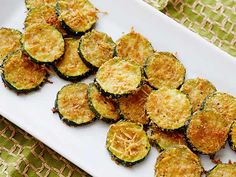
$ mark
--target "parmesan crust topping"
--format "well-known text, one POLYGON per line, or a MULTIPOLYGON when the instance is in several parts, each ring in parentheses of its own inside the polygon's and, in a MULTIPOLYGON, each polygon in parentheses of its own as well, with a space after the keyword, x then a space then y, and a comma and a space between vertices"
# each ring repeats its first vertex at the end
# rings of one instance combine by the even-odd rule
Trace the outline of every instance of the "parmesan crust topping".
POLYGON ((95 7, 87 0, 58 0, 59 19, 62 21, 75 32, 84 32, 88 30, 96 23, 97 19, 97 11, 95 7))
POLYGON ((21 47, 20 38, 21 40, 21 33, 18 31, 13 29, 5 28, 0 28, 0 64, 3 60, 9 53, 14 52, 20 49, 21 47))
POLYGON ((153 122, 159 127, 163 129, 170 129, 172 130, 180 128, 184 126, 187 120, 189 120, 191 115, 191 105, 189 100, 186 95, 175 89, 166 89, 162 88, 157 91, 152 91, 152 92, 149 96, 146 105, 146 110, 148 115, 153 122))
POLYGON ((36 8, 42 5, 49 5, 56 6, 56 4, 57 0, 25 0, 27 9, 31 9, 36 8))
POLYGON ((81 39, 80 47, 80 51, 84 59, 92 65, 98 68, 99 67, 108 60, 113 58, 115 48, 115 44, 112 40, 107 34, 101 32, 95 31, 97 30, 93 30, 90 32, 85 34, 81 39))
POLYGON ((149 123, 149 119, 145 112, 145 104, 147 100, 147 98, 151 92, 153 90, 147 85, 143 85, 140 90, 133 94, 128 96, 129 97, 123 97, 118 100, 119 102, 119 108, 121 112, 121 113, 124 117, 124 118, 133 122, 143 124, 147 124, 149 123))
POLYGON ((64 119, 80 124, 89 122, 95 118, 95 117, 94 113, 90 110, 88 103, 88 97, 87 93, 88 85, 83 83, 77 83, 75 84, 70 84, 62 88, 59 92, 57 98, 57 105, 59 113, 63 116, 62 119, 64 119))
POLYGON ((178 88, 184 82, 185 76, 186 71, 182 63, 178 60, 176 58, 173 54, 165 52, 157 52, 147 59, 145 64, 145 68, 144 68, 148 83, 153 87, 157 89, 165 87, 166 88, 178 88))
POLYGON ((17 51, 8 57, 6 61, 4 63, 4 79, 15 88, 18 90, 27 90, 32 89, 37 87, 45 80, 46 76, 46 70, 41 66, 30 61, 29 57, 23 54, 22 51, 17 51))
POLYGON ((187 137, 192 146, 194 147, 200 152, 204 154, 213 154, 220 150, 224 145, 227 139, 230 127, 226 120, 220 116, 221 115, 212 111, 203 111, 201 112, 196 112, 192 117, 190 123, 187 128, 187 137))
POLYGON ((148 153, 150 149, 150 145, 146 134, 142 127, 137 124, 129 122, 122 121, 115 124, 111 125, 108 133, 107 138, 106 146, 109 151, 116 157, 121 160, 127 162, 135 162, 140 160, 147 156, 148 153))
POLYGON ((235 177, 236 175, 236 163, 232 163, 234 164, 219 164, 217 165, 211 170, 209 174, 207 174, 207 177, 235 177))
POLYGON ((22 40, 24 48, 26 51, 31 57, 39 62, 52 62, 59 58, 63 55, 64 51, 64 41, 62 36, 60 32, 52 26, 45 24, 41 24, 43 25, 36 24, 38 25, 33 25, 27 28, 23 36, 22 40))
POLYGON ((55 65, 58 70, 64 75, 69 76, 78 76, 86 73, 91 70, 82 62, 82 61, 77 51, 79 43, 79 41, 78 39, 66 38, 65 41, 65 52, 63 56, 55 65))
POLYGON ((190 79, 188 80, 182 85, 181 90, 184 93, 188 96, 193 107, 193 112, 195 112, 199 110, 205 98, 209 95, 215 92, 216 90, 216 88, 207 80, 201 78, 198 78, 194 79, 190 79))
POLYGON ((96 75, 96 80, 102 89, 106 92, 108 92, 112 94, 127 94, 137 90, 141 82, 141 69, 139 66, 128 61, 120 58, 116 57, 112 59, 103 64, 99 69, 96 75))
POLYGON ((196 155, 184 145, 180 145, 178 146, 169 148, 162 152, 158 158, 156 163, 155 170, 155 177, 200 177, 203 171, 203 170, 201 166, 199 157, 196 155))
POLYGON ((121 57, 129 59, 135 62, 141 66, 143 66, 146 59, 153 54, 154 51, 152 46, 150 42, 144 37, 141 34, 137 33, 132 29, 131 32, 125 35, 118 40, 117 43, 116 51, 118 56, 121 57))

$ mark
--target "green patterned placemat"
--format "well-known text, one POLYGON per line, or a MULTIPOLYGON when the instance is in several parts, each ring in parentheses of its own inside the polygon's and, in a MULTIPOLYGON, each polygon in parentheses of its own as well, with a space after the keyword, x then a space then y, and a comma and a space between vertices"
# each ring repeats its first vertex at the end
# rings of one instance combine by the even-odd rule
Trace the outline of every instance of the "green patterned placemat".
MULTIPOLYGON (((66 176, 71 177, 80 177, 87 176, 83 171, 37 140, 2 117, 0 117, 0 177, 10 176, 11 177, 19 177, 23 176, 28 177, 62 177, 66 176)), ((168 6, 162 11, 167 15, 196 32, 224 50, 234 56, 236 56, 236 0, 170 0, 168 6)))

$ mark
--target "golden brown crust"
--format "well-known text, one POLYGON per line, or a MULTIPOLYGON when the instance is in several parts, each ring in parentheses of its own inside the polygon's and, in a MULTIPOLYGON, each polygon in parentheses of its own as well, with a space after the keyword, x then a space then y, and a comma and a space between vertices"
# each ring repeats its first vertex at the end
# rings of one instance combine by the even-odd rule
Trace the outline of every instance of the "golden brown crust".
POLYGON ((227 139, 230 126, 226 120, 220 116, 221 115, 212 111, 203 111, 201 112, 197 112, 193 115, 189 124, 187 128, 187 136, 188 140, 193 147, 198 151, 204 154, 213 154, 220 150, 224 145, 227 139))
POLYGON ((147 98, 151 92, 153 90, 147 85, 143 85, 140 89, 140 90, 133 94, 128 96, 129 97, 123 97, 118 100, 119 104, 119 108, 124 118, 128 120, 133 122, 142 124, 144 125, 149 123, 149 119, 145 112, 145 104, 147 100, 147 98))
POLYGON ((197 79, 190 79, 188 80, 182 85, 181 90, 184 93, 188 96, 193 107, 193 112, 195 112, 199 110, 200 109, 203 102, 206 97, 211 94, 217 91, 216 90, 216 89, 208 80, 200 78, 195 78, 197 79))
POLYGON ((36 8, 42 5, 49 5, 56 6, 56 4, 57 0, 25 0, 26 5, 27 9, 31 9, 36 8))
POLYGON ((235 177, 236 175, 236 163, 232 163, 234 164, 219 164, 214 167, 207 175, 207 177, 235 177))
POLYGON ((200 177, 203 171, 203 170, 201 166, 199 157, 189 150, 186 146, 182 145, 177 146, 169 148, 162 152, 158 158, 155 167, 155 177, 181 177, 185 176, 190 177, 200 177))

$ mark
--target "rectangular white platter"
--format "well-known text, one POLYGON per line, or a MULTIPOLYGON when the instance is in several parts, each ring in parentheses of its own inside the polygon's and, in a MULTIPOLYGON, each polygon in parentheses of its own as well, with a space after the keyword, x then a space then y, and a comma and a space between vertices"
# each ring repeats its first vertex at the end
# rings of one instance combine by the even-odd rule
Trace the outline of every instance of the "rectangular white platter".
MULTIPOLYGON (((126 168, 118 165, 112 161, 105 147, 106 134, 108 130, 108 124, 98 121, 87 126, 75 128, 69 127, 62 123, 57 116, 51 112, 57 92, 63 86, 68 83, 55 76, 49 77, 53 84, 47 84, 39 91, 26 95, 17 95, 0 84, 0 114, 32 135, 93 176, 102 177, 154 177, 154 165, 158 155, 157 150, 153 148, 145 161, 131 168, 126 168)), ((128 33, 132 27, 150 40, 157 51, 163 51, 178 52, 179 59, 181 60, 187 69, 187 78, 191 78, 199 76, 210 80, 220 91, 227 92, 236 96, 236 59, 227 54, 184 27, 140 0, 90 0, 97 8, 108 13, 107 15, 101 13, 96 28, 101 31, 108 33, 115 41, 124 33, 128 33)), ((26 10, 24 6, 24 0, 0 0, 0 26, 16 28, 22 30, 23 28, 23 22, 26 14, 26 10)), ((236 154, 226 144, 226 148, 216 155, 225 163, 229 160, 236 161, 236 154)), ((202 163, 207 171, 214 166, 206 156, 202 156, 202 163)), ((92 78, 85 80, 85 82, 92 82, 92 78)))

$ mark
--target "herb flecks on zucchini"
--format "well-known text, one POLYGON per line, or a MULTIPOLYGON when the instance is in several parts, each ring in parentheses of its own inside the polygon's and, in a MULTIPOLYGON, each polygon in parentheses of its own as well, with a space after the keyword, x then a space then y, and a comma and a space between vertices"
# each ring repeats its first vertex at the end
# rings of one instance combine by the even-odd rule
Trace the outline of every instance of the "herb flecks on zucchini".
POLYGON ((141 68, 136 64, 118 57, 116 57, 106 62, 99 68, 97 73, 95 82, 98 87, 106 96, 110 96, 116 98, 135 92, 139 87, 141 83, 142 79, 142 75, 141 68))
POLYGON ((79 43, 79 40, 77 39, 69 38, 65 38, 65 52, 63 56, 57 61, 54 63, 54 67, 56 71, 60 77, 66 80, 77 80, 77 81, 86 77, 92 72, 91 69, 86 66, 81 59, 77 51, 79 43))
POLYGON ((178 145, 187 145, 184 134, 182 132, 178 131, 168 131, 162 130, 155 125, 153 124, 151 124, 148 130, 149 134, 150 132, 149 139, 150 141, 153 146, 157 148, 158 151, 162 151, 170 147, 172 147, 178 145))
POLYGON ((174 130, 183 127, 190 118, 191 114, 191 110, 192 108, 189 100, 186 95, 175 89, 167 89, 163 88, 156 91, 152 91, 152 92, 149 96, 146 105, 146 109, 147 113, 150 118, 159 128, 169 130, 174 130))
POLYGON ((62 22, 66 29, 75 34, 78 34, 83 33, 91 29, 96 22, 97 20, 97 11, 95 7, 87 0, 72 0, 74 1, 68 0, 58 0, 57 3, 57 12, 59 16, 59 20, 62 21, 62 22))
POLYGON ((150 150, 150 146, 147 135, 141 126, 131 122, 121 121, 119 122, 111 125, 107 135, 106 146, 107 149, 111 154, 114 159, 115 160, 123 165, 128 166, 134 165, 135 164, 143 160, 148 154, 150 150))
POLYGON ((217 91, 213 84, 208 81, 208 80, 200 78, 195 78, 197 79, 190 79, 188 80, 182 85, 181 90, 184 93, 188 96, 193 107, 193 112, 195 112, 199 110, 205 98, 209 95, 217 91))
POLYGON ((29 57, 25 55, 22 51, 18 50, 7 57, 3 64, 3 69, 2 78, 5 84, 10 88, 19 93, 22 92, 27 92, 35 90, 39 88, 42 83, 46 80, 47 71, 41 66, 32 62, 29 58, 29 57))
POLYGON ((57 16, 55 7, 46 5, 42 5, 42 6, 37 7, 30 10, 29 11, 26 18, 24 23, 26 28, 32 25, 39 24, 48 24, 53 26, 59 30, 64 36, 68 34, 66 32, 61 25, 60 21, 59 21, 57 16))
POLYGON ((63 55, 64 51, 64 40, 61 33, 54 27, 47 24, 43 24, 39 25, 35 25, 28 27, 23 35, 22 41, 24 49, 31 57, 35 62, 40 63, 51 63, 56 60, 60 58, 63 55))
POLYGON ((133 122, 145 125, 149 123, 149 119, 145 112, 145 104, 147 100, 147 98, 151 92, 153 90, 146 84, 142 86, 140 90, 135 93, 130 95, 127 97, 123 97, 118 100, 119 107, 121 116, 125 119, 133 122))
POLYGON ((156 52, 146 60, 144 68, 145 75, 149 84, 156 89, 163 88, 163 87, 168 88, 178 88, 183 84, 185 77, 186 70, 182 63, 172 54, 167 52, 156 52))
POLYGON ((209 177, 235 177, 236 175, 236 163, 232 163, 234 164, 219 164, 217 165, 212 169, 208 172, 206 176, 209 177))
POLYGON ((214 111, 218 113, 231 124, 232 122, 232 121, 236 120, 236 98, 226 93, 218 92, 217 92, 210 95, 206 98, 204 102, 203 107, 202 109, 206 110, 210 110, 214 111))
POLYGON ((228 137, 229 129, 230 127, 227 121, 219 114, 215 112, 211 111, 200 111, 202 112, 197 112, 193 115, 189 124, 187 127, 186 134, 187 139, 189 143, 195 151, 197 151, 203 154, 211 155, 216 153, 218 151, 224 146, 226 141, 228 137))
POLYGON ((135 62, 141 66, 143 66, 145 61, 149 56, 153 54, 154 51, 152 46, 150 42, 144 37, 141 34, 137 33, 132 29, 133 30, 129 33, 121 37, 116 43, 117 43, 116 52, 119 57, 126 58, 131 60, 135 62))
POLYGON ((25 0, 26 7, 27 9, 31 9, 36 8, 43 5, 50 5, 55 7, 56 5, 57 0, 25 0))
POLYGON ((236 121, 234 121, 234 122, 231 126, 230 132, 229 135, 229 142, 230 146, 232 149, 232 150, 236 151, 236 121))
POLYGON ((55 106, 58 112, 60 117, 63 121, 69 125, 74 126, 85 124, 87 124, 91 122, 95 119, 95 114, 90 110, 88 102, 88 97, 87 93, 88 85, 83 83, 73 83, 75 84, 70 84, 65 86, 58 92, 55 104, 55 106))
POLYGON ((155 177, 181 177, 185 176, 190 177, 200 177, 203 172, 203 169, 200 163, 200 160, 198 156, 185 146, 184 145, 181 145, 169 148, 168 148, 160 154, 160 155, 157 160, 155 167, 155 177))
POLYGON ((89 104, 91 109, 99 119, 101 119, 109 123, 112 122, 116 122, 119 118, 120 117, 118 112, 116 108, 115 102, 113 100, 109 99, 102 95, 94 84, 90 84, 88 90, 88 94, 89 104))
POLYGON ((104 63, 110 59, 112 59, 114 55, 115 49, 115 44, 112 39, 111 37, 104 33, 96 31, 97 30, 91 30, 93 31, 87 33, 83 36, 81 37, 79 47, 79 53, 84 62, 88 66, 92 68, 98 68, 104 63))
POLYGON ((21 32, 18 31, 14 29, 6 28, 0 28, 0 64, 3 60, 9 53, 14 52, 20 49, 21 47, 21 42, 20 44, 21 36, 21 32))

